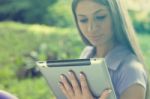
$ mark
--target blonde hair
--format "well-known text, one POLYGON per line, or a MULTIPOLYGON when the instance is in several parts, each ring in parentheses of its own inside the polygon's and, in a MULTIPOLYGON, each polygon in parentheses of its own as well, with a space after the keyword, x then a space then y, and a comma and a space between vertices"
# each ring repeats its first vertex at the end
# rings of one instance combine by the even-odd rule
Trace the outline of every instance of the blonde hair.
MULTIPOLYGON (((121 19, 122 23, 122 27, 121 25, 123 31, 125 34, 127 38, 129 45, 133 52, 137 57, 139 60, 143 65, 143 67, 147 73, 147 75, 149 74, 148 72, 148 68, 146 68, 146 64, 145 64, 143 55, 141 50, 137 39, 135 34, 136 34, 135 32, 130 18, 128 12, 126 5, 125 6, 126 2, 123 0, 111 0, 113 1, 117 1, 114 3, 118 3, 116 4, 118 8, 118 12, 120 13, 120 18, 123 18, 121 19)), ((147 86, 146 95, 146 99, 148 99, 149 95, 149 77, 148 77, 147 86)), ((110 0, 109 0, 110 2, 112 1, 110 0)))
MULTIPOLYGON (((134 29, 128 13, 127 7, 125 6, 126 2, 123 0, 94 0, 92 1, 100 3, 107 6, 108 6, 109 9, 112 17, 113 25, 115 27, 113 27, 115 34, 114 32, 117 41, 123 45, 128 47, 137 57, 142 64, 143 64, 143 69, 144 67, 146 71, 146 65, 145 65, 143 56, 139 46, 138 41, 136 37, 134 29)), ((78 25, 77 21, 76 12, 75 14, 76 7, 79 1, 83 1, 81 0, 73 0, 72 5, 72 11, 74 15, 76 24, 82 39, 87 46, 92 46, 88 40, 84 37, 78 25)), ((149 89, 148 82, 147 85, 147 94, 148 96, 149 89)), ((146 96, 147 98, 149 97, 147 96, 146 96)), ((148 76, 148 71, 147 74, 148 76)))

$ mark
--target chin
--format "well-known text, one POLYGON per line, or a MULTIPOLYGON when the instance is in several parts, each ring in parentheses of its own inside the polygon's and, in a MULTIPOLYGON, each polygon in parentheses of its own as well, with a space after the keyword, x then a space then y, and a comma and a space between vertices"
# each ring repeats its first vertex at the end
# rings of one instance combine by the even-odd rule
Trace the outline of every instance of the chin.
POLYGON ((90 43, 94 46, 100 46, 105 44, 104 41, 93 41, 90 43))
POLYGON ((96 47, 96 46, 100 46, 105 44, 102 42, 92 42, 91 44, 96 47))

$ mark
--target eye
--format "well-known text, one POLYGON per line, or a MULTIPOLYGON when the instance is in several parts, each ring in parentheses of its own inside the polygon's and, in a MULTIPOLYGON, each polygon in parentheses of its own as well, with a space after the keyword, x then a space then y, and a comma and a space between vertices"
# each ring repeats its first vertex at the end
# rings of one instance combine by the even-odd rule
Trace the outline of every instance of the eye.
POLYGON ((84 23, 88 22, 88 19, 86 18, 78 20, 82 23, 84 23))
POLYGON ((96 16, 95 18, 96 20, 100 20, 100 21, 105 19, 106 17, 106 15, 102 16, 96 16))

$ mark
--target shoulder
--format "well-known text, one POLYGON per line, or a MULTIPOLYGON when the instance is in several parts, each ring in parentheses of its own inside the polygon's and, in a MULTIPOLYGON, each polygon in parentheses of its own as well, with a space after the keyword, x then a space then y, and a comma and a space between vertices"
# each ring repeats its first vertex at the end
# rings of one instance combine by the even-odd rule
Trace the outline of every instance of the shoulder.
POLYGON ((126 75, 132 74, 132 76, 134 75, 137 76, 135 75, 139 76, 141 75, 141 76, 144 75, 142 76, 146 76, 146 72, 145 72, 143 64, 137 59, 136 55, 135 55, 132 53, 130 53, 123 61, 120 65, 122 65, 120 67, 120 71, 122 71, 122 74, 128 74, 126 75))
POLYGON ((144 69, 143 64, 139 61, 138 60, 136 56, 137 55, 135 55, 131 53, 131 54, 128 55, 120 65, 118 70, 119 78, 118 87, 119 85, 118 90, 120 94, 129 88, 136 84, 140 85, 141 86, 146 90, 147 80, 147 75, 144 69))

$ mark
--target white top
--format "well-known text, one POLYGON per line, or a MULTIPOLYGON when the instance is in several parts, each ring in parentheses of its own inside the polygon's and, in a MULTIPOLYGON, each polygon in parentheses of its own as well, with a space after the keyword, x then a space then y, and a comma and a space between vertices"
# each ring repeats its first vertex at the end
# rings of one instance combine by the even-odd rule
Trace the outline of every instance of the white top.
MULTIPOLYGON (((110 51, 109 51, 105 57, 106 63, 108 67, 108 68, 111 78, 114 88, 117 98, 118 99, 120 99, 121 94, 129 87, 134 84, 139 84, 145 88, 146 91, 147 79, 147 75, 142 65, 143 64, 139 62, 135 54, 132 53, 127 47, 123 46, 117 46, 110 51)), ((90 58, 94 57, 94 48, 90 46, 89 46, 85 48, 81 54, 80 58, 90 58)))

